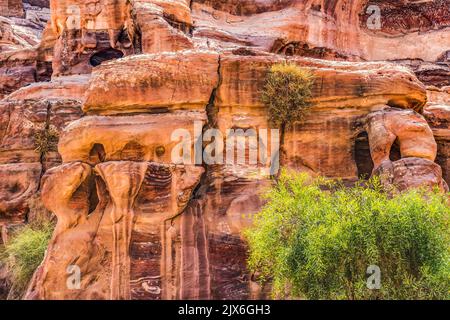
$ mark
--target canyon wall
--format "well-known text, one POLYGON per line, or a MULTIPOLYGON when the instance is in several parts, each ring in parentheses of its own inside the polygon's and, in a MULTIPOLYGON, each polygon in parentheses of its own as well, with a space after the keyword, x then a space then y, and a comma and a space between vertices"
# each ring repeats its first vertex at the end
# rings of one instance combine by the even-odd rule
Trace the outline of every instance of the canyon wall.
MULTIPOLYGON (((449 1, 438 0, 421 3, 414 1, 223 0, 132 0, 51 0, 49 22, 38 26, 40 42, 5 40, 0 55, 0 164, 0 222, 3 242, 7 241, 9 230, 29 221, 29 199, 38 192, 44 205, 57 216, 57 224, 44 259, 25 294, 25 299, 245 299, 266 298, 269 288, 260 285, 246 267, 247 248, 242 233, 265 202, 260 196, 273 182, 272 174, 278 157, 284 167, 342 180, 349 185, 362 178, 381 173, 385 182, 401 190, 424 185, 448 191, 449 127, 449 1), (297 64, 315 74, 312 105, 302 122, 295 123, 283 137, 284 152, 279 154, 277 133, 269 123, 267 109, 259 97, 270 65, 285 61, 297 64), (246 142, 241 162, 229 163, 231 150, 215 152, 215 163, 197 161, 213 140, 218 147, 233 139, 225 134, 229 129, 246 131, 254 139, 267 138, 265 157, 246 142), (50 134, 58 136, 59 146, 43 151, 36 142, 50 134), (180 139, 189 138, 182 151, 190 156, 175 162, 180 139), (68 280, 75 270, 80 273, 80 285, 69 289, 68 280), (218 128, 224 135, 215 137, 210 128, 218 128), (257 164, 247 161, 257 152, 257 164)), ((25 12, 46 11, 46 1, 24 1, 25 12)), ((21 19, 7 22, 13 26, 21 19)), ((236 137, 235 146, 243 142, 236 137)))

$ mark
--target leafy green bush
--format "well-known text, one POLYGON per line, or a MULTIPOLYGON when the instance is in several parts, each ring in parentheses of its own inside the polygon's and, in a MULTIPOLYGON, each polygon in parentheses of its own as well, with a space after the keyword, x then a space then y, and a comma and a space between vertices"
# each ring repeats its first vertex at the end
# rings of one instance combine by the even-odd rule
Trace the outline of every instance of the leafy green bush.
POLYGON ((303 174, 283 172, 277 185, 267 192, 267 204, 256 218, 254 226, 246 231, 250 249, 249 268, 261 275, 261 280, 272 280, 274 297, 289 297, 315 299, 450 299, 450 230, 448 196, 427 190, 413 190, 391 196, 384 192, 378 179, 371 180, 368 185, 348 188, 320 179, 314 180, 303 174), (381 268, 381 290, 371 290, 367 288, 367 269, 371 264, 381 268))
POLYGON ((311 97, 311 88, 314 82, 314 76, 309 70, 301 68, 293 63, 280 63, 272 66, 268 74, 265 85, 262 91, 262 100, 268 107, 270 122, 280 128, 289 126, 296 121, 302 120, 307 107, 310 106, 309 100, 311 97))
POLYGON ((12 283, 12 287, 10 297, 19 298, 27 286, 34 272, 43 260, 47 248, 53 232, 54 228, 53 216, 43 205, 38 195, 34 196, 28 202, 30 209, 28 223, 26 226, 20 228, 12 234, 11 239, 7 242, 0 255, 0 262, 4 264, 7 268, 9 281, 12 283))

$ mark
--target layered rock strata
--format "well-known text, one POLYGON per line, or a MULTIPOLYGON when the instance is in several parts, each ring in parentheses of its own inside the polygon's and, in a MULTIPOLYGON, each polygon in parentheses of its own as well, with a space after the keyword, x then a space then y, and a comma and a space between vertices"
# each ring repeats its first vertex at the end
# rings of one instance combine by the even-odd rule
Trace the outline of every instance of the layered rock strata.
MULTIPOLYGON (((448 70, 449 32, 448 0, 418 1, 236 0, 211 1, 207 0, 78 0, 50 1, 51 18, 45 27, 48 1, 28 0, 22 5, 28 20, 8 14, 1 19, 0 90, 0 224, 5 243, 10 230, 30 219, 29 198, 40 191, 44 205, 57 216, 57 225, 44 259, 24 296, 28 299, 248 299, 268 297, 268 287, 262 287, 246 267, 247 248, 242 233, 265 202, 259 196, 273 181, 271 175, 278 157, 284 167, 341 180, 349 184, 377 173, 383 176, 384 182, 401 190, 424 186, 448 190, 449 128, 448 70), (312 105, 302 122, 295 123, 283 136, 283 154, 279 155, 278 135, 268 122, 267 109, 259 98, 269 66, 287 60, 315 73, 312 105), (37 143, 48 134, 57 135, 60 144, 44 151, 37 143), (219 147, 213 154, 214 162, 204 161, 203 152, 219 147), (247 138, 227 136, 228 129, 245 134, 247 138), (218 128, 221 136, 208 129, 218 128), (257 148, 253 142, 266 141, 257 148)), ((5 282, 0 274, 0 288, 5 282)))
MULTIPOLYGON (((265 108, 258 94, 262 88, 266 72, 271 65, 285 60, 277 55, 256 52, 251 56, 241 56, 230 53, 219 54, 208 51, 182 51, 177 54, 167 53, 130 57, 107 63, 95 69, 86 92, 83 109, 89 115, 68 125, 61 135, 59 149, 64 165, 49 170, 44 176, 42 192, 46 206, 60 216, 51 246, 27 297, 46 299, 74 298, 81 299, 193 299, 252 298, 264 296, 265 289, 252 280, 245 267, 245 246, 241 233, 262 205, 259 195, 272 182, 264 164, 228 164, 224 162, 199 165, 173 163, 173 151, 179 141, 171 139, 173 132, 180 128, 186 129, 189 136, 195 137, 195 123, 224 131, 228 128, 251 130, 270 129, 265 108), (63 290, 67 278, 62 275, 74 260, 84 276, 79 291, 63 290), (69 241, 73 235, 86 241, 69 241), (132 77, 124 70, 136 70, 132 77), (195 66, 189 74, 186 66, 195 66)), ((433 165, 437 147, 431 130, 421 114, 427 98, 425 88, 407 68, 387 63, 342 63, 303 58, 290 58, 289 60, 313 71, 316 77, 313 93, 313 105, 304 122, 296 124, 286 135, 286 166, 353 182, 362 174, 357 159, 357 137, 366 132, 370 146, 366 151, 375 164, 369 174, 384 166, 394 141, 398 139, 401 145, 400 156, 393 164, 392 183, 402 188, 424 185, 446 187, 437 165, 433 165)), ((195 155, 196 140, 192 139, 188 151, 195 155)), ((247 145, 245 154, 252 152, 247 145)), ((224 146, 228 138, 222 137, 224 146)))

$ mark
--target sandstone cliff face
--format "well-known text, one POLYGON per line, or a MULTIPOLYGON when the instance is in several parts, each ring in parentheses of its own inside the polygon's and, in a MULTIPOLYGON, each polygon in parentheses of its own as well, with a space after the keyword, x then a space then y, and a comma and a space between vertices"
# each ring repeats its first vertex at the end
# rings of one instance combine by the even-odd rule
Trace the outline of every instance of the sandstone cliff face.
POLYGON ((22 17, 24 14, 23 4, 22 1, 18 0, 2 0, 0 3, 0 8, 6 17, 22 17))
POLYGON ((450 179, 449 163, 450 147, 450 133, 449 129, 450 113, 450 87, 444 87, 440 89, 433 87, 428 89, 428 99, 429 101, 426 107, 424 114, 432 129, 438 146, 438 150, 437 163, 442 167, 444 179, 449 183, 450 179))
MULTIPOLYGON (((231 165, 225 161, 229 151, 215 155, 223 160, 212 164, 193 161, 208 147, 199 138, 211 128, 218 128, 225 136, 215 138, 217 143, 226 145, 226 129, 262 132, 271 128, 260 94, 268 68, 274 63, 289 61, 311 70, 316 77, 311 108, 303 122, 294 124, 284 135, 284 152, 280 160, 285 167, 352 183, 360 177, 382 174, 385 182, 401 190, 424 185, 449 190, 449 115, 448 66, 449 32, 448 1, 430 1, 423 5, 407 1, 401 4, 391 1, 246 0, 242 1, 172 0, 100 1, 50 1, 51 17, 41 36, 42 41, 4 50, 0 53, 0 142, 0 224, 5 231, 12 225, 27 222, 28 197, 40 191, 44 205, 57 216, 57 225, 44 260, 34 276, 25 299, 245 299, 266 297, 267 289, 260 286, 246 269, 246 246, 241 233, 264 203, 259 196, 272 182, 269 161, 257 164, 245 162, 231 165), (45 153, 37 152, 35 137, 50 130, 59 132, 59 148, 45 153), (172 136, 179 129, 185 129, 180 136, 192 137, 183 150, 191 153, 191 163, 175 161, 173 156, 179 141, 172 136), (375 31, 368 22, 374 19, 368 8, 372 5, 379 7, 382 25, 375 31), (79 289, 69 289, 67 280, 74 267, 81 273, 79 289), (395 60, 369 62, 364 60, 395 60)), ((26 1, 23 8, 46 7, 45 1, 26 1)), ((268 158, 280 156, 272 144, 268 158)), ((244 161, 251 157, 251 146, 246 146, 244 161)), ((266 131, 268 138, 276 138, 274 133, 266 131)))
POLYGON ((3 1, 0 5, 3 16, 0 17, 0 98, 22 87, 34 82, 39 81, 48 80, 52 71, 46 70, 46 59, 44 50, 34 48, 40 44, 46 22, 50 17, 50 12, 48 7, 43 6, 39 7, 26 3, 22 4, 22 1, 3 1))

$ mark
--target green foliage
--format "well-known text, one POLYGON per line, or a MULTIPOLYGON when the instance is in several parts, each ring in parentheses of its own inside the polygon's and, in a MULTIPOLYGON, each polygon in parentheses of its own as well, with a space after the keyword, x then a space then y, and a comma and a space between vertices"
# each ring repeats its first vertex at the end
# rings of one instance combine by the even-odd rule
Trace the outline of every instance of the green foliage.
POLYGON ((54 229, 54 223, 50 214, 43 206, 41 202, 36 197, 30 200, 30 211, 29 215, 33 219, 25 226, 20 228, 14 232, 12 236, 3 249, 0 255, 0 262, 7 266, 9 281, 13 284, 12 291, 12 296, 19 297, 26 288, 34 272, 41 263, 43 259, 54 229))
POLYGON ((50 127, 36 132, 34 136, 35 151, 40 154, 44 155, 52 151, 57 151, 57 147, 59 139, 59 134, 55 127, 50 127))
POLYGON ((283 172, 277 185, 267 192, 268 203, 257 216, 254 226, 246 231, 250 249, 249 265, 250 269, 261 274, 261 280, 272 280, 274 297, 296 297, 312 299, 450 299, 450 230, 448 196, 427 190, 413 190, 391 196, 383 191, 379 180, 373 179, 366 186, 357 185, 353 188, 346 188, 338 184, 319 179, 312 180, 305 175, 283 172), (367 267, 374 264, 381 268, 381 290, 371 290, 367 288, 367 267))
POLYGON ((294 122, 302 120, 306 109, 310 106, 311 88, 314 82, 314 76, 309 70, 301 68, 293 63, 280 63, 272 66, 267 77, 265 85, 262 92, 262 100, 268 107, 270 121, 275 125, 279 127, 288 126, 292 125, 294 122))

